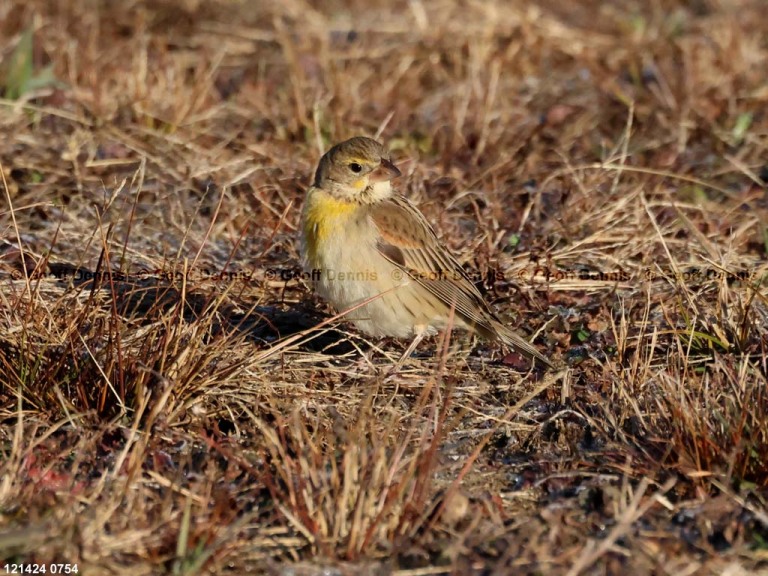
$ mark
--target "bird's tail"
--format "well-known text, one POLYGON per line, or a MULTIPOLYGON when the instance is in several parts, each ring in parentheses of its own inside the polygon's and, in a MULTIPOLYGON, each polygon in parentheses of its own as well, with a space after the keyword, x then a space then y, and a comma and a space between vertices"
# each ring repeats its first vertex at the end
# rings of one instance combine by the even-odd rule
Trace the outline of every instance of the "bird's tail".
POLYGON ((533 345, 509 328, 499 323, 494 326, 500 339, 508 346, 518 352, 530 358, 537 360, 549 368, 554 367, 550 360, 536 349, 533 345))

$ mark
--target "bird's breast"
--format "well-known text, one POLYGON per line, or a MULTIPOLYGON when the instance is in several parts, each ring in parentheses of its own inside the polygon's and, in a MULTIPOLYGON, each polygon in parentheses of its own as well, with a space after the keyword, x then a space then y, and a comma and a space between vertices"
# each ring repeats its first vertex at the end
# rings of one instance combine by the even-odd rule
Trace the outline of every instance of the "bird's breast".
POLYGON ((316 267, 323 267, 325 257, 329 250, 334 251, 344 244, 360 227, 363 220, 367 217, 360 205, 353 202, 337 199, 321 190, 313 189, 308 195, 304 208, 302 220, 302 234, 304 242, 305 257, 309 264, 316 267))

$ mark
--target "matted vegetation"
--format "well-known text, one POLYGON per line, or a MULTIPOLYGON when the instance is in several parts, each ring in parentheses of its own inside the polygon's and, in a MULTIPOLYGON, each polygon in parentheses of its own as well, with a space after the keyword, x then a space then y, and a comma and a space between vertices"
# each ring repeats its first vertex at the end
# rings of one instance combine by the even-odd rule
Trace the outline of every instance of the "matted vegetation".
POLYGON ((69 563, 85 574, 233 573, 313 574, 740 574, 768 567, 767 239, 768 235, 768 25, 761 0, 518 2, 419 0, 309 2, 26 0, 0 4, 0 163, 4 203, 0 211, 0 558, 17 563, 69 563), (397 376, 388 371, 407 343, 365 340, 313 296, 298 267, 296 228, 302 198, 318 158, 331 144, 356 134, 380 136, 405 174, 396 185, 418 204, 506 321, 534 340, 560 367, 545 374, 495 345, 455 333, 425 342, 397 376))

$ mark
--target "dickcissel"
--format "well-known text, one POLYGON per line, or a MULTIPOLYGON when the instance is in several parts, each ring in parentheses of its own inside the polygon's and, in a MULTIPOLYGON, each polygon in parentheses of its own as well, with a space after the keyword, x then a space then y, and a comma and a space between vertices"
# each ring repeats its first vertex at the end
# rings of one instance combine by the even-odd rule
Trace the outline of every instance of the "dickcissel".
POLYGON ((551 362, 526 340, 502 324, 460 264, 443 246, 422 213, 405 197, 395 194, 390 182, 401 173, 390 160, 387 150, 378 141, 365 137, 354 137, 332 147, 320 160, 313 183, 308 191, 301 217, 301 255, 304 269, 314 280, 315 290, 338 310, 362 332, 375 337, 414 338, 403 357, 404 361, 425 336, 433 335, 450 324, 502 342, 513 349, 550 367, 551 362))

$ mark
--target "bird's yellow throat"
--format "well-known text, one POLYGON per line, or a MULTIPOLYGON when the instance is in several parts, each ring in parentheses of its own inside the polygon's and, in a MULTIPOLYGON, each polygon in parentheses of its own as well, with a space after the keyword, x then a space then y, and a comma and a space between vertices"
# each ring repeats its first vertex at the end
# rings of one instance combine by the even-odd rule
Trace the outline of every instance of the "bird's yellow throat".
POLYGON ((318 243, 323 243, 332 235, 338 233, 338 229, 346 225, 352 215, 359 209, 359 205, 354 202, 338 199, 319 189, 315 189, 308 195, 305 206, 304 231, 310 258, 315 261, 318 243))

